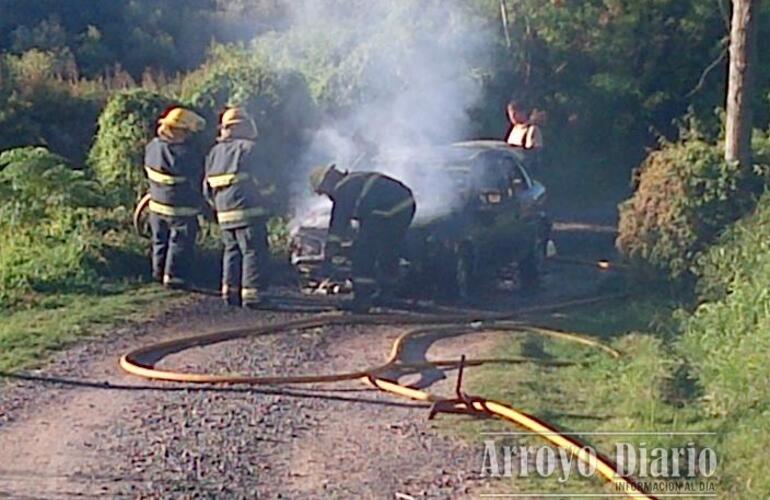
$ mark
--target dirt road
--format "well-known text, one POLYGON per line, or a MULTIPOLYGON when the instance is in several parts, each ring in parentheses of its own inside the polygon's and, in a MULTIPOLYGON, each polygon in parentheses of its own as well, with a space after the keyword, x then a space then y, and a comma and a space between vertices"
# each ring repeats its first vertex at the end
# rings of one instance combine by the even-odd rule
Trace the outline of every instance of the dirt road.
MULTIPOLYGON (((25 498, 60 498, 97 495, 158 498, 172 496, 302 498, 323 497, 394 498, 396 493, 408 496, 463 497, 473 488, 478 450, 432 432, 425 406, 392 399, 357 383, 283 391, 245 387, 215 387, 179 389, 167 384, 148 384, 118 371, 115 354, 136 343, 226 327, 288 319, 286 315, 228 311, 209 298, 197 305, 194 314, 183 310, 128 336, 64 353, 43 371, 47 377, 88 380, 95 386, 19 381, 4 389, 0 449, 4 459, 0 474, 0 495, 25 498)), ((348 328, 235 341, 177 354, 163 361, 165 366, 210 371, 290 372, 341 371, 380 363, 394 338, 403 331, 391 328, 348 328)), ((491 340, 453 338, 430 347, 445 352, 460 350, 472 355, 490 346, 491 340)))
MULTIPOLYGON (((62 498, 98 496, 136 498, 460 498, 476 496, 495 485, 479 476, 483 448, 479 442, 462 442, 436 430, 436 424, 427 420, 427 406, 384 395, 355 382, 330 386, 299 386, 291 389, 232 386, 188 387, 143 381, 120 372, 116 358, 131 347, 160 340, 221 329, 286 320, 294 314, 229 310, 213 299, 206 299, 143 326, 128 326, 99 341, 93 341, 57 355, 50 364, 22 379, 10 380, 0 391, 0 497, 20 498, 62 498)), ((391 327, 338 327, 329 329, 240 340, 185 351, 163 359, 162 366, 218 372, 283 373, 348 371, 382 362, 392 342, 404 330, 391 327)), ((597 287, 596 272, 557 264, 547 276, 546 292, 525 299, 502 291, 495 305, 501 307, 560 300, 597 287)), ((492 349, 498 340, 487 333, 439 340, 416 349, 430 357, 479 356, 492 349)), ((434 392, 450 394, 454 376, 435 370, 422 375, 434 392)), ((570 231, 586 232, 565 225, 563 243, 581 248, 570 231)), ((608 238, 600 230, 595 237, 608 238)))

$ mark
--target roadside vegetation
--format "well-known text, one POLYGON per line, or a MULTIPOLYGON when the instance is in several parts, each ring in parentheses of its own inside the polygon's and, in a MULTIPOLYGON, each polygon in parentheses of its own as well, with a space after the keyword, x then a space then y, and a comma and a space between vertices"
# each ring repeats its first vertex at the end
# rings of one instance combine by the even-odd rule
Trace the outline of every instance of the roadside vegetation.
MULTIPOLYGON (((516 408, 543 419, 567 432, 587 433, 577 437, 614 460, 617 443, 629 443, 636 447, 685 447, 690 441, 699 446, 715 446, 715 435, 691 436, 633 435, 634 432, 714 432, 718 423, 701 416, 699 409, 680 391, 682 360, 672 353, 667 335, 666 314, 671 312, 666 301, 637 298, 620 307, 615 302, 575 311, 567 311, 541 322, 549 327, 598 338, 623 354, 616 359, 601 351, 566 341, 549 340, 529 334, 513 334, 495 353, 503 357, 528 356, 574 363, 563 367, 549 367, 527 364, 510 366, 491 365, 471 370, 466 389, 470 394, 481 394, 488 398, 507 402, 516 408), (660 331, 649 330, 650 323, 658 324, 660 331), (628 432, 623 436, 594 434, 628 432)), ((504 492, 531 492, 571 494, 603 492, 609 494, 618 493, 598 477, 583 480, 574 467, 570 480, 559 481, 559 471, 544 479, 532 471, 527 477, 503 478, 497 488, 504 492)), ((463 435, 476 444, 488 439, 500 439, 508 445, 540 447, 543 443, 539 438, 523 435, 498 438, 481 433, 510 431, 510 426, 492 421, 470 421, 462 425, 463 435)), ((720 486, 725 484, 721 478, 715 478, 720 486)))
MULTIPOLYGON (((471 372, 467 392, 503 401, 571 432, 585 432, 584 441, 613 458, 616 444, 621 441, 653 448, 710 447, 716 451, 720 465, 713 479, 717 495, 733 498, 765 498, 770 492, 764 461, 768 432, 770 370, 766 361, 770 346, 770 199, 765 192, 767 181, 766 133, 755 130, 755 169, 743 178, 721 158, 718 140, 686 134, 680 142, 664 144, 647 158, 637 174, 638 188, 632 198, 622 204, 618 246, 631 266, 624 280, 631 296, 622 307, 610 304, 560 314, 544 321, 550 327, 597 337, 623 353, 620 360, 578 345, 522 335, 503 341, 496 351, 501 357, 526 355, 575 362, 572 366, 555 368, 530 365, 482 367, 471 372), (699 436, 612 436, 590 435, 599 431, 698 432, 699 436)), ((557 473, 545 480, 535 475, 502 483, 504 491, 579 493, 593 492, 600 483, 592 480, 559 482, 557 473)), ((463 431, 473 442, 480 443, 483 431, 507 429, 483 421, 465 423, 463 431)), ((537 440, 522 437, 516 445, 537 445, 537 440)))
POLYGON ((190 297, 179 293, 173 293, 158 287, 141 286, 137 284, 122 283, 102 287, 99 294, 80 292, 50 294, 38 302, 35 307, 16 311, 4 316, 0 326, 0 375, 9 374, 21 369, 37 366, 52 353, 84 339, 96 339, 131 323, 145 323, 174 306, 180 306, 191 301, 190 297))
MULTIPOLYGON (((150 285, 146 261, 147 244, 130 229, 132 206, 146 188, 141 168, 143 145, 153 134, 158 114, 170 104, 189 105, 209 120, 209 130, 199 138, 201 148, 212 142, 218 113, 227 105, 243 105, 258 119, 265 160, 276 166, 281 201, 271 225, 271 242, 280 253, 285 247, 291 196, 306 167, 299 158, 328 123, 345 123, 355 133, 378 135, 378 115, 355 120, 353 112, 374 99, 387 103, 416 85, 411 47, 428 47, 431 54, 452 54, 452 65, 434 81, 468 82, 481 93, 467 112, 468 135, 447 140, 503 136, 506 126, 503 108, 513 98, 539 110, 546 143, 543 177, 552 197, 590 209, 594 200, 622 201, 617 246, 631 270, 626 286, 637 295, 631 307, 591 309, 548 320, 555 326, 600 337, 627 354, 617 361, 580 347, 516 338, 500 346, 501 355, 528 351, 578 362, 558 369, 527 366, 479 369, 471 380, 471 391, 499 398, 569 429, 692 430, 717 432, 696 444, 715 446, 720 456, 719 494, 756 499, 770 496, 770 482, 761 462, 770 438, 767 354, 770 350, 770 201, 765 191, 770 180, 770 51, 758 52, 754 100, 753 168, 741 170, 722 159, 725 56, 729 2, 662 0, 654 2, 509 0, 503 25, 498 0, 468 0, 442 18, 443 2, 402 1, 377 9, 367 0, 331 0, 334 14, 309 19, 281 0, 190 0, 181 14, 178 0, 99 2, 7 0, 0 9, 0 372, 39 363, 46 352, 125 318, 126 314, 151 310, 173 296, 150 285), (478 33, 488 33, 483 52, 466 57, 478 33), (458 19, 473 19, 472 30, 458 19)), ((762 4, 759 26, 769 27, 770 3, 762 4)), ((445 119, 439 107, 427 122, 445 119)), ((216 239, 208 235, 207 248, 216 248, 216 239)))

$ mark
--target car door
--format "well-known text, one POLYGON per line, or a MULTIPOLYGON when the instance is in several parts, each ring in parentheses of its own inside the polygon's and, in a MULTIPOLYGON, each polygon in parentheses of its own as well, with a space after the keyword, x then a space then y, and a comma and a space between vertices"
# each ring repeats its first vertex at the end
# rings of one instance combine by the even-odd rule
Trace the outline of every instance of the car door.
POLYGON ((520 207, 523 213, 530 213, 539 209, 543 202, 545 197, 545 188, 538 182, 533 180, 529 175, 523 165, 515 161, 511 173, 511 184, 514 195, 517 199, 520 207))

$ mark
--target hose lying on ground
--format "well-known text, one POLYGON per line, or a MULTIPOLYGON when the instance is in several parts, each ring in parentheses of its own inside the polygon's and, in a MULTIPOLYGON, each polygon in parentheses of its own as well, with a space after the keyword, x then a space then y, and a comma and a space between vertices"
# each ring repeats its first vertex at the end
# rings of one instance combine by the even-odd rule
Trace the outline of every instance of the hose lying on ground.
POLYGON ((522 315, 596 303, 623 298, 619 295, 608 295, 522 309, 514 312, 494 313, 477 312, 458 314, 416 314, 412 313, 360 315, 325 314, 263 326, 233 329, 166 341, 135 349, 120 358, 120 366, 129 373, 149 379, 193 383, 261 384, 292 384, 327 383, 358 379, 383 391, 416 400, 432 402, 439 411, 459 411, 500 418, 531 431, 552 444, 566 450, 598 472, 618 490, 633 498, 653 499, 630 479, 622 475, 611 461, 588 451, 582 443, 559 432, 554 426, 505 404, 480 397, 461 394, 458 387, 458 398, 448 398, 403 385, 388 379, 386 371, 397 369, 414 369, 428 367, 444 367, 471 366, 491 362, 529 362, 545 364, 560 364, 531 358, 451 360, 435 360, 416 363, 405 363, 399 360, 410 337, 423 330, 406 332, 397 338, 384 364, 345 373, 269 376, 177 372, 156 368, 155 363, 167 355, 195 346, 202 346, 240 338, 339 325, 422 325, 443 326, 446 331, 457 332, 457 324, 474 331, 525 331, 578 343, 602 350, 616 358, 621 354, 605 344, 584 336, 521 323, 511 320, 522 315))

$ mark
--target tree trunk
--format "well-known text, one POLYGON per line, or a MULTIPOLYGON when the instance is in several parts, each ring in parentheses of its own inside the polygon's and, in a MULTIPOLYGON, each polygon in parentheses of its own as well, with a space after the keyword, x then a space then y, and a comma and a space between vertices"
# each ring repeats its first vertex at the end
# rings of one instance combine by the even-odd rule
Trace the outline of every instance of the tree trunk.
POLYGON ((759 14, 759 4, 761 0, 732 0, 733 8, 730 37, 728 86, 726 106, 725 157, 727 161, 736 163, 741 170, 751 169, 751 151, 752 111, 751 107, 753 62, 756 52, 756 19, 759 14))

